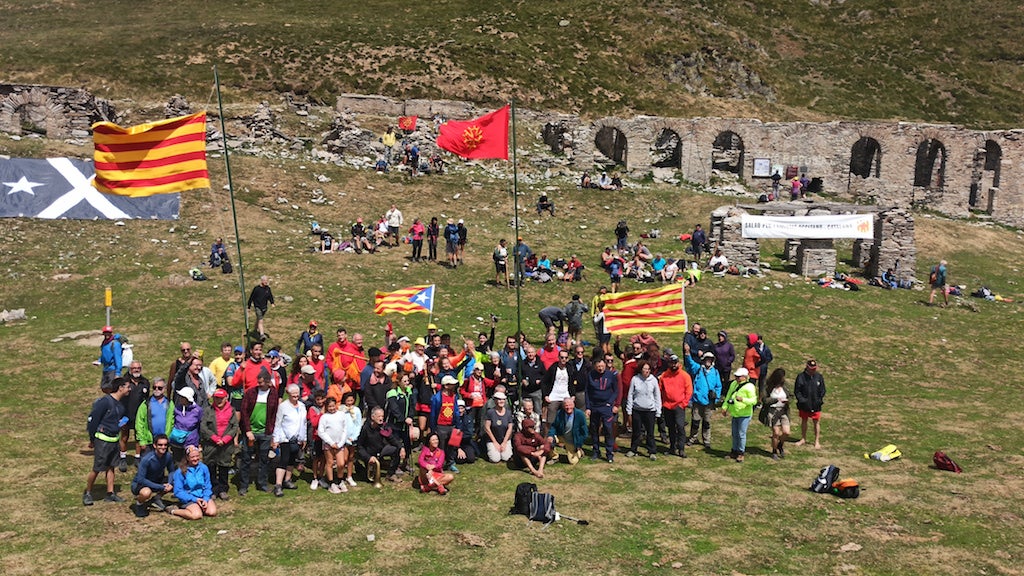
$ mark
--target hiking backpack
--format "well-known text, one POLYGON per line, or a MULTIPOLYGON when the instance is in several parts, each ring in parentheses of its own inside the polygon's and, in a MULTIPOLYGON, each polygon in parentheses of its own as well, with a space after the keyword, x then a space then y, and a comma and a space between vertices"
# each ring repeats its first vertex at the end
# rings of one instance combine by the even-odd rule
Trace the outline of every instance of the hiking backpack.
POLYGON ((221 265, 221 270, 223 274, 229 274, 233 272, 233 267, 230 261, 224 258, 221 265))
POLYGON ((808 489, 816 493, 826 493, 830 491, 839 477, 840 469, 834 465, 829 465, 822 468, 818 476, 812 483, 808 489))
POLYGON ((546 524, 550 524, 556 520, 554 496, 548 493, 541 493, 536 491, 532 493, 530 501, 528 519, 546 524))
POLYGON ((533 494, 537 493, 537 487, 535 483, 523 482, 516 486, 514 504, 510 509, 508 514, 513 515, 517 514, 521 515, 530 516, 530 510, 533 494))
POLYGON ((850 479, 836 481, 832 486, 832 493, 841 498, 850 499, 859 497, 860 491, 859 484, 856 480, 850 479))
POLYGON ((937 469, 955 472, 956 473, 961 473, 962 471, 961 467, 956 463, 942 451, 935 451, 933 458, 933 462, 937 469))

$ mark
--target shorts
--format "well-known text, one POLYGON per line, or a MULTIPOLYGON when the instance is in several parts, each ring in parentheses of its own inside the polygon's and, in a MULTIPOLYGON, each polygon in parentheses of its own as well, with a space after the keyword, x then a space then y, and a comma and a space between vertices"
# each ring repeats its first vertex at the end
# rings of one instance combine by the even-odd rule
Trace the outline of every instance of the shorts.
POLYGON ((312 442, 311 449, 311 453, 314 458, 320 457, 325 453, 324 448, 323 441, 318 438, 312 442))
POLYGON ((257 321, 262 320, 268 310, 265 308, 254 307, 257 321))
POLYGON ((816 421, 820 420, 821 412, 819 411, 812 412, 803 410, 802 409, 798 411, 801 419, 810 419, 816 421))
POLYGON ((451 241, 447 241, 446 244, 446 253, 449 254, 455 254, 457 251, 457 243, 451 241))
POLYGON ((504 263, 496 262, 495 265, 495 269, 497 274, 506 274, 507 272, 507 265, 504 263))
POLYGON ((94 445, 94 458, 93 471, 98 473, 105 472, 114 468, 118 462, 120 454, 118 442, 107 442, 96 438, 94 445))
POLYGON ((769 416, 769 427, 786 426, 790 426, 790 421, 788 413, 785 409, 770 409, 769 416))
MULTIPOLYGON (((131 483, 131 492, 134 496, 138 496, 141 491, 145 486, 137 483, 133 480, 131 483)), ((159 496, 166 493, 162 490, 151 490, 155 496, 159 496)))
POLYGON ((399 233, 399 227, 397 226, 390 226, 389 224, 388 229, 388 234, 397 237, 399 233))
POLYGON ((279 448, 280 454, 277 459, 276 466, 277 469, 283 469, 295 466, 298 462, 301 452, 298 443, 294 442, 285 442, 279 444, 279 448))
POLYGON ((621 274, 615 274, 610 276, 610 282, 613 283, 620 283, 621 281, 621 274))

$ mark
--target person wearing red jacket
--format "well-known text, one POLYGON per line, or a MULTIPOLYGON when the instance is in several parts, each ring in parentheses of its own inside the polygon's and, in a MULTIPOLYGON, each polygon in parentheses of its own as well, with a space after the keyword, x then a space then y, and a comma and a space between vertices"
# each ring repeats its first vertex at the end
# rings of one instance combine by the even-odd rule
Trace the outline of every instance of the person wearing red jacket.
MULTIPOLYGON (((258 377, 262 368, 266 368, 267 372, 273 375, 274 373, 268 360, 263 357, 263 343, 257 342, 251 345, 249 356, 235 372, 232 378, 232 387, 236 389, 243 388, 243 393, 258 386, 258 377)), ((272 376, 270 383, 276 390, 279 386, 280 382, 272 376)))
MULTIPOLYGON (((347 329, 339 327, 337 331, 337 339, 328 347, 327 354, 327 363, 334 383, 343 384, 346 379, 346 370, 355 359, 362 354, 357 345, 348 339, 347 329)), ((359 367, 365 366, 365 358, 363 364, 359 367)))
POLYGON ((669 358, 669 367, 659 376, 662 404, 662 412, 668 428, 669 438, 669 452, 682 458, 686 458, 685 449, 685 408, 689 403, 693 393, 692 377, 680 366, 680 361, 678 355, 672 354, 669 358))

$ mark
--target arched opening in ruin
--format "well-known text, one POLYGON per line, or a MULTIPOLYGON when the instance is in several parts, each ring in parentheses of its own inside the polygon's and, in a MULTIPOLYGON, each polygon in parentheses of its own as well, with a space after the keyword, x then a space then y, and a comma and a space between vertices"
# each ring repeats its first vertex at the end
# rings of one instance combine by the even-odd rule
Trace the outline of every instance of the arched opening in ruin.
POLYGON ((651 166, 659 168, 670 168, 677 169, 681 167, 681 139, 677 132, 668 128, 663 128, 656 137, 651 149, 653 161, 651 166))
POLYGON ((1001 146, 996 142, 990 139, 985 142, 984 147, 977 150, 974 159, 969 199, 969 209, 983 211, 991 214, 994 208, 996 194, 1000 185, 1000 178, 1002 154, 1001 146))
POLYGON ((871 177, 880 178, 881 148, 879 143, 876 139, 869 137, 861 137, 853 146, 851 150, 850 167, 850 173, 865 179, 871 177))
POLYGON ((597 133, 595 137, 595 146, 599 152, 615 164, 625 167, 627 164, 627 158, 628 146, 626 135, 620 130, 611 126, 603 126, 597 133))
POLYGON ((926 188, 932 190, 943 190, 946 161, 946 151, 942 142, 935 139, 928 139, 921 142, 918 148, 915 161, 914 186, 926 188))
POLYGON ((742 138, 737 134, 731 131, 722 131, 714 140, 712 152, 712 169, 721 171, 730 172, 742 176, 744 161, 744 146, 742 138))

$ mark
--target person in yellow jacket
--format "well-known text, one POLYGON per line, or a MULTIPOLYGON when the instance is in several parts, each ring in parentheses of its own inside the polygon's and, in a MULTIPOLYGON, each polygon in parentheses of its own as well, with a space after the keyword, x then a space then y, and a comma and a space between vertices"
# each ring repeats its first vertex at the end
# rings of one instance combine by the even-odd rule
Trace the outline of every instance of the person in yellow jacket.
POLYGON ((729 456, 739 462, 743 462, 745 449, 747 429, 753 413, 753 409, 757 402, 757 393, 756 386, 748 379, 749 371, 745 368, 741 367, 734 372, 735 379, 730 383, 727 393, 724 398, 723 413, 732 416, 732 450, 729 456))

